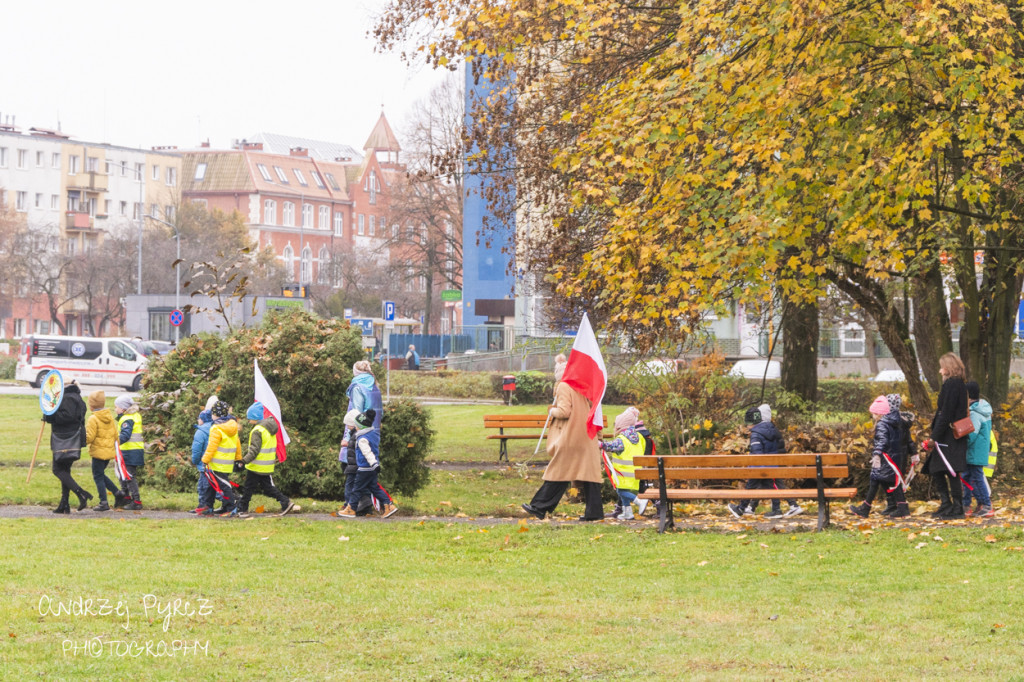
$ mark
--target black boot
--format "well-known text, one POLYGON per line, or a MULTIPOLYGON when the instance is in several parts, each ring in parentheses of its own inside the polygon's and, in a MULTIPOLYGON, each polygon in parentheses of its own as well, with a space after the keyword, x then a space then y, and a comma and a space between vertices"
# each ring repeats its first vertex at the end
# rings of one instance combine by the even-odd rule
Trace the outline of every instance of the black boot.
POLYGON ((51 511, 52 513, 59 514, 70 514, 70 508, 69 503, 67 499, 62 499, 59 503, 57 508, 51 511))
POLYGON ((896 513, 898 504, 894 495, 888 493, 887 498, 887 503, 885 509, 881 513, 882 516, 892 516, 896 513))
POLYGON ((870 515, 871 505, 866 502, 859 505, 852 505, 848 508, 851 513, 862 518, 866 518, 870 515))
POLYGON ((940 505, 937 511, 932 513, 932 518, 943 518, 953 510, 953 502, 950 495, 949 487, 947 478, 944 474, 933 476, 933 480, 936 491, 940 499, 940 505))
POLYGON ((118 490, 114 492, 114 497, 115 499, 114 508, 123 508, 129 500, 128 496, 122 491, 118 490))
POLYGON ((895 510, 893 512, 890 516, 892 518, 901 518, 910 516, 909 508, 908 504, 904 502, 901 502, 896 504, 895 510))
POLYGON ((88 503, 93 497, 89 492, 82 488, 78 488, 78 489, 74 491, 79 501, 77 511, 81 511, 85 509, 88 503))
POLYGON ((962 519, 966 518, 964 512, 962 500, 963 499, 955 498, 951 500, 951 508, 948 513, 939 517, 941 520, 949 520, 962 519))

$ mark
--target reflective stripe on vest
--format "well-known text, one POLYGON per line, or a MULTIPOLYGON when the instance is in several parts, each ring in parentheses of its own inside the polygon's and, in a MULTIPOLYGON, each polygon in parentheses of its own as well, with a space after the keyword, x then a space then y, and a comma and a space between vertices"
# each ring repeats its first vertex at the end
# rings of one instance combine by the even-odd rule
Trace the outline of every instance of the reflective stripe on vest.
POLYGON ((983 468, 984 475, 988 478, 992 477, 997 462, 998 450, 998 446, 995 431, 991 431, 990 438, 990 447, 987 466, 983 468))
POLYGON ((261 448, 259 453, 253 461, 245 465, 245 469, 262 474, 272 474, 277 460, 277 441, 276 436, 272 434, 262 425, 257 425, 251 430, 249 438, 249 446, 251 447, 254 434, 259 433, 261 438, 261 448))
MULTIPOLYGON (((236 435, 229 435, 220 430, 221 438, 215 454, 209 464, 211 470, 222 473, 230 473, 233 471, 239 446, 239 440, 236 435)), ((219 425, 213 426, 219 430, 219 425)))
POLYGON ((120 417, 118 421, 118 430, 122 428, 125 421, 129 420, 133 421, 133 425, 131 435, 128 441, 120 445, 122 452, 137 451, 144 451, 144 447, 141 416, 136 412, 131 414, 125 414, 120 417))
POLYGON ((640 435, 637 444, 632 443, 624 436, 618 436, 624 445, 624 451, 620 453, 607 453, 614 468, 619 477, 618 488, 628 490, 639 490, 639 482, 635 477, 636 466, 633 465, 634 457, 643 456, 645 448, 645 439, 640 435))

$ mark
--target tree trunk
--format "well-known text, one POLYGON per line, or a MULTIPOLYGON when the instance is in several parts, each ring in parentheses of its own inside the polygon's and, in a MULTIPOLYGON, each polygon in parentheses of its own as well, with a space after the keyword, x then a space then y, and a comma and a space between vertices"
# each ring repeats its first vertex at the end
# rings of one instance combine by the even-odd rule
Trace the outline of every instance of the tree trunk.
POLYGON ((781 383, 784 390, 796 393, 805 401, 814 401, 817 397, 817 363, 819 335, 818 301, 798 302, 784 298, 781 320, 784 349, 781 362, 781 383))
MULTIPOLYGON (((982 289, 987 301, 987 315, 983 315, 985 347, 983 376, 980 371, 977 378, 982 390, 996 409, 1005 402, 1008 394, 1010 367, 1016 333, 1015 324, 1021 296, 1022 278, 1014 258, 1008 252, 994 249, 986 251, 982 289)), ((998 235, 990 233, 987 240, 990 246, 1010 246, 1020 248, 1020 239, 1015 235, 998 235)))
POLYGON ((869 365, 869 369, 871 376, 877 375, 879 371, 877 353, 877 347, 875 341, 875 329, 865 323, 863 326, 865 337, 865 352, 869 365))
POLYGON ((941 273, 937 258, 926 271, 912 279, 913 314, 912 319, 918 357, 923 374, 933 391, 939 391, 942 382, 939 373, 939 358, 944 354, 953 350, 949 314, 947 309, 941 273))

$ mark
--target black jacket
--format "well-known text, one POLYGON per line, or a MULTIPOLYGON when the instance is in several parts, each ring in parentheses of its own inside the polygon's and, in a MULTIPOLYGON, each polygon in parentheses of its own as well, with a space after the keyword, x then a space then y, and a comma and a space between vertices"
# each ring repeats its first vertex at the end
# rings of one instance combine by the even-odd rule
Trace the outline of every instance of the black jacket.
POLYGON ((903 470, 908 448, 908 426, 904 421, 899 412, 890 412, 882 417, 875 425, 872 464, 870 479, 876 481, 893 482, 896 478, 896 473, 885 458, 886 454, 895 466, 903 470))
POLYGON ((71 383, 64 386, 64 396, 57 410, 51 415, 44 415, 43 420, 51 425, 53 434, 58 437, 65 438, 71 436, 77 431, 81 433, 80 446, 84 448, 86 444, 85 421, 87 407, 81 396, 80 387, 76 384, 71 383))
MULTIPOLYGON (((943 382, 938 398, 936 413, 931 423, 931 439, 941 446, 944 454, 950 465, 957 472, 966 471, 967 438, 958 439, 954 438, 951 426, 952 422, 968 417, 969 406, 966 385, 961 377, 950 377, 943 382)), ((945 465, 935 449, 933 449, 926 464, 924 471, 930 474, 947 473, 945 465)))
POLYGON ((349 444, 347 447, 345 464, 343 468, 343 473, 354 475, 358 472, 358 470, 355 435, 356 429, 349 429, 348 436, 349 444))
POLYGON ((750 434, 750 444, 749 448, 751 454, 775 454, 783 452, 785 448, 783 436, 776 427, 773 422, 760 422, 752 427, 750 434))

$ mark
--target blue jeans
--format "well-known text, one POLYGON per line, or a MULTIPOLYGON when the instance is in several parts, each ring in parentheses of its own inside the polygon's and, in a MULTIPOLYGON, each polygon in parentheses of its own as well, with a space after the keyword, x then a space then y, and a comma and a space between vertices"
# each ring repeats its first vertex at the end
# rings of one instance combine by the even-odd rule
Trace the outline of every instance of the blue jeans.
MULTIPOLYGON (((204 507, 204 500, 209 493, 210 489, 210 485, 205 473, 205 467, 201 462, 197 468, 199 475, 197 485, 198 507, 204 507)), ((215 499, 221 501, 225 500, 223 496, 219 494, 215 494, 215 499)))
POLYGON ((378 482, 379 472, 379 468, 369 471, 360 471, 355 475, 354 488, 349 503, 355 502, 356 506, 352 506, 353 509, 358 509, 358 505, 367 495, 371 495, 378 500, 381 508, 391 503, 391 500, 378 482))
POLYGON ((353 498, 356 480, 356 473, 352 473, 350 474, 346 474, 345 480, 344 497, 345 503, 355 511, 358 500, 353 498))
POLYGON ((976 498, 981 506, 991 506, 991 501, 987 484, 984 474, 982 465, 972 465, 968 464, 966 471, 961 474, 963 479, 975 489, 972 492, 965 484, 963 487, 963 504, 966 508, 970 506, 972 497, 976 498))
POLYGON ((636 500, 637 492, 632 490, 626 490, 621 488, 617 490, 620 503, 623 508, 631 505, 636 500))
POLYGON ((119 486, 108 477, 105 473, 106 468, 110 461, 93 458, 91 464, 93 477, 98 493, 98 497, 101 504, 107 503, 107 490, 112 494, 119 490, 119 486))

